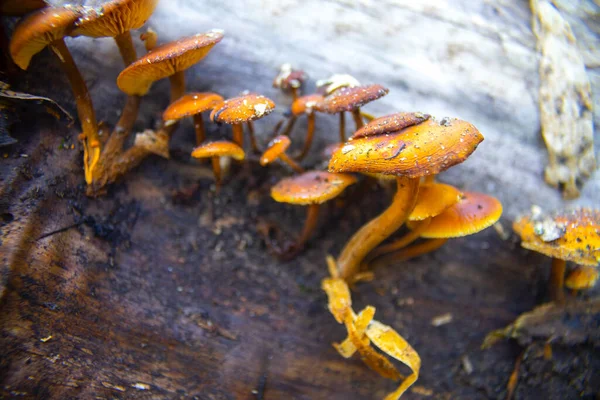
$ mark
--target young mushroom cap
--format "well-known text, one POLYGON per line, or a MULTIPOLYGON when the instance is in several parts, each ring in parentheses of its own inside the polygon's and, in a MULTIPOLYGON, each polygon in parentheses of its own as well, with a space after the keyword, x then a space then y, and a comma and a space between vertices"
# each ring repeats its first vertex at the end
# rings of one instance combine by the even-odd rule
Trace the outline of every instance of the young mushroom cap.
MULTIPOLYGON (((499 220, 502 213, 502 205, 496 198, 481 193, 471 192, 464 192, 460 201, 448 208, 440 214, 432 218, 426 228, 420 232, 420 236, 424 238, 437 239, 462 237, 476 233, 492 225, 499 220)), ((415 229, 419 222, 409 221, 406 225, 411 229, 415 229)))
POLYGON ((417 197, 417 201, 415 206, 408 218, 409 221, 418 221, 437 216, 447 209, 460 201, 463 195, 458 189, 450 185, 439 183, 434 183, 430 184, 421 184, 417 197))
POLYGON ((538 252, 551 257, 574 262, 581 265, 596 266, 600 263, 600 210, 594 210, 582 208, 577 210, 559 212, 553 215, 545 215, 540 212, 535 212, 530 215, 521 217, 514 222, 513 228, 522 240, 522 247, 538 252))
POLYGON ((124 92, 130 95, 145 95, 155 81, 165 78, 187 69, 204 58, 216 44, 223 39, 223 30, 213 30, 207 33, 199 34, 181 39, 157 47, 124 69, 117 78, 117 85, 124 92))
POLYGON ((266 149, 263 153, 260 158, 260 165, 265 166, 269 164, 278 159, 280 155, 284 153, 288 149, 291 144, 291 140, 286 135, 280 135, 270 141, 266 149))
POLYGON ((0 15, 7 16, 22 16, 38 9, 47 7, 50 5, 44 0, 0 0, 0 15))
POLYGON ((360 82, 355 78, 348 74, 334 74, 328 78, 316 81, 317 91, 325 95, 329 95, 341 88, 348 87, 353 87, 360 86, 360 82))
POLYGON ((61 39, 69 33, 77 20, 81 15, 82 7, 70 6, 62 7, 48 7, 35 12, 24 19, 18 24, 13 33, 10 44, 10 54, 16 64, 21 68, 27 70, 32 57, 54 41, 61 39))
POLYGON ((196 92, 187 94, 170 104, 164 112, 162 117, 164 121, 177 120, 210 110, 217 106, 224 101, 223 97, 215 93, 207 92, 196 92))
POLYGON ((114 37, 131 30, 138 29, 145 24, 145 23, 152 14, 159 0, 114 0, 108 2, 97 8, 87 7, 83 15, 77 22, 76 27, 70 35, 75 36, 81 35, 92 37, 114 37))
POLYGON ((218 123, 235 124, 239 124, 255 120, 263 117, 271 113, 275 107, 275 103, 267 97, 257 94, 252 93, 226 100, 217 107, 214 108, 210 115, 211 121, 218 123))
POLYGON ((351 87, 344 87, 337 90, 325 97, 322 103, 317 106, 317 111, 333 114, 346 111, 350 112, 363 106, 368 103, 386 95, 390 90, 378 84, 361 86, 351 87))
POLYGON ((585 290, 593 288, 598 280, 599 275, 599 271, 596 267, 584 266, 578 266, 571 271, 567 276, 565 280, 565 285, 568 289, 577 290, 585 290))
POLYGON ((271 195, 274 200, 278 202, 301 205, 320 204, 338 196, 346 187, 356 182, 356 178, 352 175, 331 173, 323 171, 311 171, 292 177, 284 178, 271 188, 271 195))
POLYGON ((310 94, 308 95, 300 96, 292 103, 291 107, 291 111, 293 115, 297 116, 305 114, 311 114, 315 110, 319 108, 325 98, 320 94, 310 94))
POLYGON ((476 148, 483 138, 479 131, 472 125, 465 121, 457 119, 444 119, 443 124, 431 119, 420 124, 411 126, 400 131, 384 135, 371 136, 354 140, 346 144, 332 155, 329 165, 329 172, 350 172, 373 173, 401 176, 412 178, 436 174, 464 161, 476 148))
POLYGON ((285 90, 296 89, 301 87, 303 83, 307 78, 305 71, 294 69, 291 64, 287 63, 281 65, 280 70, 278 74, 273 81, 273 88, 279 88, 285 90))
POLYGON ((388 115, 374 119, 355 132, 350 140, 371 136, 379 135, 396 132, 406 128, 410 126, 419 124, 429 119, 430 115, 417 112, 402 112, 388 115))
POLYGON ((244 151, 241 147, 234 143, 227 141, 215 141, 213 142, 209 142, 195 148, 191 154, 193 158, 198 158, 224 157, 228 156, 240 161, 244 159, 245 155, 244 151))

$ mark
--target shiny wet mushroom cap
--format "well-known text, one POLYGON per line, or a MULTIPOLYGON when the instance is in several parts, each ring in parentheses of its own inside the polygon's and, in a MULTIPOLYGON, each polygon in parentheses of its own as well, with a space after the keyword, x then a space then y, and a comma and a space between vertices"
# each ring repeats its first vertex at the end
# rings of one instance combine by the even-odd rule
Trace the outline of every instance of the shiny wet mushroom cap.
POLYGON ((275 107, 275 103, 267 97, 260 95, 251 93, 249 94, 225 100, 221 105, 213 109, 211 113, 210 118, 214 123, 239 124, 259 119, 271 113, 275 107))
MULTIPOLYGON (((461 237, 476 233, 492 225, 499 220, 503 209, 501 204, 496 198, 481 193, 471 192, 464 192, 460 201, 445 210, 445 211, 431 219, 428 226, 420 231, 420 236, 424 238, 438 239, 461 237)), ((406 225, 412 229, 416 227, 417 222, 409 221, 406 225)))
POLYGON ((117 79, 117 85, 124 92, 130 95, 145 95, 148 91, 153 82, 170 76, 187 69, 205 57, 215 45, 223 39, 223 30, 213 30, 207 33, 199 34, 181 39, 157 47, 130 65, 120 73, 117 79))
POLYGON ((596 266, 600 263, 600 211, 582 208, 576 210, 560 212, 546 215, 540 212, 534 212, 530 215, 521 217, 514 222, 513 229, 522 238, 522 247, 559 259, 574 262, 581 265, 596 266))
POLYGON ((461 200, 462 194, 458 189, 450 185, 438 183, 433 183, 429 184, 422 184, 419 189, 416 204, 408 218, 409 221, 418 221, 437 216, 438 215, 461 200))
POLYGON ((159 0, 114 0, 106 3, 99 7, 87 7, 82 17, 78 20, 75 28, 71 35, 76 36, 80 35, 92 37, 114 37, 130 30, 139 29, 148 19, 152 14, 159 0))
POLYGON ((269 164, 280 157, 280 155, 284 153, 288 149, 291 144, 291 140, 286 136, 280 135, 275 138, 268 143, 267 149, 263 153, 260 158, 260 163, 262 167, 269 164))
POLYGON ((410 126, 419 124, 430 118, 430 115, 417 112, 402 112, 388 115, 374 119, 354 133, 350 140, 389 133, 397 132, 410 126))
POLYGON ((323 95, 317 94, 312 94, 299 97, 292 103, 291 108, 292 114, 297 116, 304 114, 311 114, 312 112, 320 107, 324 99, 323 95))
POLYGON ((281 179, 271 190, 271 195, 274 201, 300 205, 320 204, 338 196, 346 187, 356 182, 356 178, 352 175, 331 173, 323 171, 310 171, 293 177, 281 179))
POLYGON ((227 141, 215 141, 213 142, 209 142, 195 148, 191 153, 192 157, 197 158, 201 158, 224 157, 228 156, 233 158, 237 160, 243 160, 245 156, 244 150, 239 146, 234 143, 227 141))
POLYGON ((349 87, 344 87, 337 90, 331 94, 325 97, 323 101, 317 109, 318 111, 333 114, 346 111, 350 112, 363 106, 368 103, 386 95, 390 90, 378 84, 374 84, 372 85, 349 87))
POLYGON ((596 267, 584 266, 578 266, 571 271, 567 276, 565 280, 565 287, 574 290, 585 290, 593 288, 597 282, 599 277, 599 272, 596 267))
POLYGON ((183 118, 192 116, 199 113, 211 110, 220 104, 224 101, 223 97, 215 93, 207 92, 199 92, 195 93, 190 93, 185 95, 169 105, 163 113, 163 121, 178 120, 183 118))
POLYGON ((430 119, 420 124, 411 126, 401 131, 385 135, 371 136, 354 140, 346 144, 332 155, 329 165, 329 172, 349 172, 376 173, 414 178, 439 173, 466 160, 484 138, 481 134, 473 125, 465 121, 457 119, 445 119, 442 123, 430 119))

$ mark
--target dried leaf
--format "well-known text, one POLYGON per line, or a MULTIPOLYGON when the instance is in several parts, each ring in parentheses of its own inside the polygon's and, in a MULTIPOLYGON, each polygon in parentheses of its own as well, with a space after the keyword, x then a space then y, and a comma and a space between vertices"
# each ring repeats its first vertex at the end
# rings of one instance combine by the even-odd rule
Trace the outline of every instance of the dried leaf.
MULTIPOLYGON (((358 315, 353 317, 354 321, 353 322, 357 335, 361 338, 365 335, 365 331, 368 325, 373 318, 375 312, 375 308, 371 306, 367 306, 364 310, 361 311, 358 315)), ((334 348, 345 358, 350 358, 358 350, 349 336, 343 342, 333 344, 334 348)))
POLYGON ((335 278, 325 278, 322 282, 322 289, 328 294, 328 307, 338 323, 342 323, 344 322, 349 311, 351 311, 351 298, 349 289, 346 283, 343 279, 335 278))

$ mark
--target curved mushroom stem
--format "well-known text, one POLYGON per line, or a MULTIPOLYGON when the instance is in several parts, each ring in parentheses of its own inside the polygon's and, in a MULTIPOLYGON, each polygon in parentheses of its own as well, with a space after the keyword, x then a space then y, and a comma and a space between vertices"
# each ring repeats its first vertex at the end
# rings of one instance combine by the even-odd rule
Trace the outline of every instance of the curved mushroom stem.
POLYGON ((360 109, 357 108, 352 111, 352 113, 356 126, 356 130, 361 129, 364 124, 364 123, 360 109))
POLYGON ((193 119, 196 137, 196 144, 199 145, 205 140, 205 131, 202 114, 198 113, 193 116, 193 119))
POLYGON ((170 97, 170 103, 173 103, 185 94, 185 76, 183 71, 179 71, 169 77, 170 82, 171 86, 170 97))
POLYGON ((566 261, 556 258, 552 258, 552 267, 550 276, 549 287, 551 298, 555 301, 559 303, 564 303, 565 299, 564 290, 564 282, 566 266, 566 261))
POLYGON ((377 217, 373 219, 358 230, 346 244, 339 257, 337 263, 340 273, 340 277, 348 282, 352 282, 353 278, 359 270, 360 265, 362 261, 369 252, 402 226, 413 209, 416 203, 420 178, 396 177, 397 191, 390 206, 381 214, 377 217))
POLYGON ((429 224, 431 219, 429 218, 422 221, 412 230, 400 238, 391 243, 379 247, 375 249, 369 254, 365 260, 367 263, 385 254, 393 252, 401 249, 407 246, 412 243, 419 238, 421 234, 429 224))
POLYGON ((292 130, 294 126, 298 116, 292 115, 288 120, 286 127, 282 135, 289 136, 290 136, 292 130))
POLYGON ((339 118, 339 128, 340 142, 342 143, 346 141, 345 136, 345 111, 344 113, 343 111, 339 113, 340 117, 339 118))
POLYGON ((75 96, 76 105, 83 133, 84 159, 84 165, 85 179, 88 184, 92 182, 92 173, 99 159, 101 150, 101 146, 98 134, 98 127, 92 102, 86 84, 62 38, 53 42, 50 46, 53 52, 56 54, 59 61, 68 78, 75 96))
POLYGON ((318 217, 320 208, 320 204, 311 204, 308 206, 307 215, 303 229, 294 246, 299 249, 298 250, 302 249, 304 245, 312 235, 314 231, 318 221, 318 217))
POLYGON ((221 173, 220 158, 218 157, 212 157, 211 159, 215 180, 215 184, 217 193, 219 192, 221 185, 221 173))
POLYGON ((294 171, 298 173, 302 173, 306 171, 300 166, 300 165, 290 158, 287 154, 283 153, 279 155, 279 159, 289 165, 294 171))
POLYGON ((307 132, 302 152, 298 155, 297 160, 299 161, 303 160, 308 153, 310 149, 312 142, 314 134, 315 128, 315 112, 308 114, 308 119, 307 132))
POLYGON ((367 113, 363 111, 360 112, 360 113, 363 118, 368 122, 370 122, 375 119, 375 116, 369 113, 367 113))
POLYGON ((385 265, 394 262, 406 261, 421 255, 428 253, 437 249, 447 242, 448 239, 445 238, 441 239, 428 239, 423 242, 400 250, 394 253, 388 254, 377 259, 374 263, 373 267, 381 265, 385 265))
POLYGON ((252 151, 255 153, 260 154, 261 152, 258 147, 257 144, 255 136, 254 127, 252 121, 248 121, 247 124, 251 143, 252 151))
POLYGON ((243 148, 244 140, 243 132, 243 128, 242 124, 233 124, 232 126, 233 142, 239 146, 243 148))
POLYGON ((114 37, 114 39, 117 45, 122 58, 126 66, 127 66, 137 60, 137 56, 130 32, 131 31, 126 31, 114 37))

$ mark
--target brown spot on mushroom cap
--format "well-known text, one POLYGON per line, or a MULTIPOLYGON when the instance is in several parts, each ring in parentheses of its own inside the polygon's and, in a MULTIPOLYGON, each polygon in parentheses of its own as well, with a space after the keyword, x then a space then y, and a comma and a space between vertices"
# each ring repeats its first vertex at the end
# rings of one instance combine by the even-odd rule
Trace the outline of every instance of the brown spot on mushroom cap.
POLYGON ((565 280, 565 285, 568 289, 577 290, 585 290, 593 288, 598 280, 599 275, 599 271, 596 267, 586 266, 578 266, 571 271, 567 276, 565 280))
POLYGON ((214 108, 210 116, 211 121, 219 123, 236 124, 252 121, 263 117, 271 113, 275 107, 275 103, 270 99, 261 95, 251 93, 249 94, 225 100, 220 106, 214 108))
MULTIPOLYGON (((465 236, 476 233, 492 225, 499 220, 503 210, 500 202, 495 198, 485 194, 474 192, 464 192, 462 197, 459 202, 451 206, 441 213, 431 219, 427 227, 421 233, 421 237, 426 238, 452 238, 465 236)), ((419 222, 410 221, 406 224, 411 229, 415 228, 419 222)))
POLYGON ((117 85, 124 92, 130 95, 145 95, 148 91, 153 82, 170 76, 176 73, 187 69, 204 58, 216 44, 222 40, 224 31, 214 30, 209 32, 180 39, 157 47, 124 69, 117 78, 117 85))
POLYGON ((457 203, 461 200, 462 194, 458 189, 450 185, 439 183, 433 183, 429 184, 424 184, 420 186, 415 207, 407 219, 413 221, 418 221, 437 216, 450 207, 457 203))
POLYGON ((387 133, 397 132, 410 126, 421 123, 430 118, 430 115, 417 112, 401 112, 374 119, 354 133, 350 140, 371 136, 379 135, 387 133))
POLYGON ((73 36, 83 35, 93 37, 114 37, 133 29, 138 29, 144 24, 154 11, 159 0, 114 0, 108 2, 97 8, 87 7, 83 15, 76 23, 76 27, 71 34, 73 36))
POLYGON ((223 97, 215 93, 209 92, 196 92, 187 94, 170 104, 163 113, 163 121, 173 120, 177 120, 207 111, 211 110, 224 101, 223 97))
POLYGON ((321 104, 318 106, 317 111, 333 114, 345 111, 352 111, 359 108, 368 103, 386 95, 390 90, 378 84, 373 85, 351 87, 344 87, 337 90, 330 95, 326 96, 321 104))
POLYGON ((66 6, 64 7, 48 7, 35 12, 21 21, 14 30, 10 45, 10 53, 15 63, 21 68, 25 70, 28 68, 31 58, 47 46, 56 40, 61 39, 68 34, 81 14, 82 8, 74 6, 66 6))
POLYGON ((291 108, 292 114, 296 115, 296 116, 304 114, 311 114, 315 110, 319 108, 325 98, 319 94, 310 94, 308 95, 300 96, 292 103, 291 108))
POLYGON ((346 187, 356 182, 356 178, 352 175, 331 173, 323 171, 310 171, 293 177, 285 178, 278 182, 271 190, 271 195, 274 201, 301 205, 320 204, 338 196, 346 187))
POLYGON ((212 142, 209 142, 195 148, 191 153, 192 157, 197 158, 202 158, 221 157, 228 156, 233 158, 237 160, 243 160, 245 156, 244 150, 236 144, 228 141, 216 141, 212 142))
POLYGON ((479 131, 468 122, 456 119, 448 120, 441 124, 431 119, 420 124, 411 126, 401 131, 393 133, 356 139, 347 143, 339 150, 333 154, 329 164, 329 172, 345 172, 378 173, 390 175, 405 176, 413 178, 436 174, 464 161, 476 148, 483 138, 479 131))
POLYGON ((0 15, 9 16, 22 16, 36 10, 50 6, 45 0, 0 0, 0 15))
POLYGON ((513 228, 522 240, 521 246, 548 256, 574 262, 582 265, 595 266, 600 263, 600 211, 582 208, 570 211, 562 211, 554 214, 546 215, 539 213, 521 217, 514 222, 513 228))
POLYGON ((279 135, 273 139, 269 142, 268 147, 263 153, 260 158, 260 163, 262 167, 269 164, 279 158, 280 155, 284 153, 291 144, 291 140, 287 136, 283 135, 279 135))

